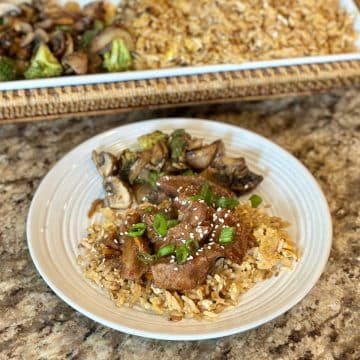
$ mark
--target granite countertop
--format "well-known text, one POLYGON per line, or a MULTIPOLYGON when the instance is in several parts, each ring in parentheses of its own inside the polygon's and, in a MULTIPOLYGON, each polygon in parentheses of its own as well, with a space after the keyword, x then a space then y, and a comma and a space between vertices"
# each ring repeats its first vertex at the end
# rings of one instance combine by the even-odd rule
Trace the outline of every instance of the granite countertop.
POLYGON ((0 132, 0 359, 169 359, 257 359, 360 359, 359 279, 360 201, 360 91, 350 90, 304 98, 291 98, 275 101, 206 106, 154 111, 136 112, 114 116, 75 119, 2 126, 0 132), (334 226, 334 238, 330 259, 320 280, 309 294, 295 307, 279 318, 249 332, 215 340, 190 342, 170 342, 145 339, 121 333, 99 325, 70 308, 53 293, 38 274, 30 258, 26 243, 25 228, 26 217, 31 200, 40 181, 57 160, 75 146, 93 135, 121 124, 150 118, 167 116, 185 116, 214 119, 242 126, 265 136, 287 149, 305 164, 321 185, 329 202, 334 226))

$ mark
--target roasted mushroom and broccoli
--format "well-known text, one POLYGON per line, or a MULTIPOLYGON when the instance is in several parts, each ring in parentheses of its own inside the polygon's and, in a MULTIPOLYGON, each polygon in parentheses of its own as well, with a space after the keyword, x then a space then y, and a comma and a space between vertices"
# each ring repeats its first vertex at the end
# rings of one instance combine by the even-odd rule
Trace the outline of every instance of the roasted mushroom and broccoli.
POLYGON ((27 79, 48 78, 62 75, 81 74, 104 72, 117 72, 132 69, 132 57, 131 52, 134 46, 133 40, 128 31, 121 26, 117 17, 117 8, 109 2, 103 1, 98 1, 87 4, 81 9, 79 4, 71 1, 62 6, 55 1, 33 0, 0 0, 0 81, 9 81, 23 78, 27 79))

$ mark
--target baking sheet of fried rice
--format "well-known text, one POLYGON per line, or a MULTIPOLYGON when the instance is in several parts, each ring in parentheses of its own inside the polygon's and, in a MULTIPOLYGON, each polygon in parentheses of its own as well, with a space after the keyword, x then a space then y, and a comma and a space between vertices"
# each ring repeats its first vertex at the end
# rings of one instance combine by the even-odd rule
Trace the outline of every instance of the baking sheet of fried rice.
MULTIPOLYGON (((268 215, 266 207, 252 208, 248 201, 239 203, 235 210, 244 223, 251 228, 257 244, 248 251, 243 261, 239 264, 233 262, 228 259, 219 259, 203 285, 187 291, 170 291, 153 286, 151 275, 139 281, 122 280, 114 260, 105 256, 103 252, 105 239, 118 225, 124 213, 115 212, 108 208, 101 209, 102 221, 91 225, 88 229, 88 235, 79 245, 81 251, 78 260, 86 278, 105 290, 117 306, 138 306, 150 312, 168 317, 169 320, 178 321, 184 318, 207 319, 215 319, 224 309, 236 306, 241 300, 241 295, 253 287, 256 283, 277 275, 281 271, 291 271, 300 256, 300 251, 287 232, 288 223, 280 218, 268 215)), ((140 205, 147 207, 147 203, 140 205)))

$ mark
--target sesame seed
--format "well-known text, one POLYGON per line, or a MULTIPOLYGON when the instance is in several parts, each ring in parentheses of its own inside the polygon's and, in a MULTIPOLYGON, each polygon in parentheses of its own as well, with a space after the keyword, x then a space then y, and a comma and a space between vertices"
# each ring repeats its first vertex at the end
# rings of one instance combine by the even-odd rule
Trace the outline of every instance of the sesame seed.
POLYGON ((186 240, 184 239, 181 240, 182 243, 186 243, 186 240))
POLYGON ((199 218, 196 214, 195 219, 195 220, 199 220, 199 218))
POLYGON ((240 226, 239 222, 238 224, 236 224, 237 227, 241 227, 240 226))
POLYGON ((116 239, 114 239, 114 243, 118 244, 118 240, 116 239))
POLYGON ((126 232, 124 232, 125 235, 129 235, 128 234, 127 230, 126 232))
POLYGON ((224 216, 224 218, 226 218, 231 214, 228 213, 227 212, 224 216))
POLYGON ((210 244, 209 246, 207 246, 208 249, 212 249, 211 248, 210 244))
POLYGON ((178 271, 178 267, 174 267, 174 271, 178 271))
POLYGON ((176 261, 174 259, 170 259, 170 263, 174 263, 176 261))
POLYGON ((194 257, 190 255, 187 259, 188 260, 192 260, 193 258, 194 257))
POLYGON ((224 219, 222 218, 220 218, 219 221, 220 223, 224 223, 224 219))
POLYGON ((224 246, 221 245, 220 248, 223 249, 224 249, 224 246))

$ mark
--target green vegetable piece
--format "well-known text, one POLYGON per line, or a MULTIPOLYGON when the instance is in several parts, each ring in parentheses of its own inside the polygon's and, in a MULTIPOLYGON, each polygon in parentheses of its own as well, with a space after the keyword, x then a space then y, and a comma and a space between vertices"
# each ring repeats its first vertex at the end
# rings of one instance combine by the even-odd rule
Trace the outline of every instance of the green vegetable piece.
POLYGON ((148 150, 152 149, 157 142, 164 140, 166 141, 168 137, 167 134, 164 133, 158 130, 153 132, 152 133, 143 135, 138 138, 138 142, 142 150, 148 150))
POLYGON ((177 223, 178 225, 180 221, 176 219, 169 219, 171 220, 167 220, 167 228, 169 229, 177 225, 177 223))
POLYGON ((148 178, 147 180, 150 185, 155 189, 157 188, 157 181, 159 177, 165 175, 165 172, 160 172, 153 170, 152 169, 149 173, 148 178))
POLYGON ((93 28, 95 28, 93 29, 98 31, 98 32, 104 29, 104 23, 100 20, 96 19, 94 22, 93 28))
POLYGON ((156 232, 162 237, 166 235, 167 233, 168 228, 167 227, 167 220, 165 216, 163 214, 159 213, 155 215, 154 220, 153 227, 156 232))
POLYGON ((118 72, 125 71, 130 69, 132 65, 132 58, 130 53, 126 46, 125 42, 120 39, 113 39, 111 46, 111 50, 105 53, 104 56, 103 66, 110 72, 118 72))
POLYGON ((185 244, 188 249, 190 253, 195 253, 199 248, 199 242, 197 240, 193 239, 188 239, 190 240, 187 240, 185 244))
POLYGON ((4 18, 0 17, 0 25, 3 25, 4 23, 4 18))
POLYGON ((211 205, 216 201, 216 197, 214 193, 212 192, 210 188, 209 183, 205 182, 201 189, 199 194, 189 197, 188 199, 192 201, 203 200, 210 206, 211 205))
POLYGON ((138 260, 146 264, 152 264, 157 259, 155 255, 152 255, 146 252, 139 252, 137 255, 138 260))
POLYGON ((145 213, 151 213, 153 209, 153 207, 149 206, 144 209, 145 213))
POLYGON ((176 248, 174 244, 169 244, 160 248, 157 253, 157 257, 164 257, 170 255, 174 253, 176 248))
POLYGON ((8 81, 15 80, 17 77, 17 73, 16 69, 15 62, 14 60, 8 57, 4 56, 0 56, 0 81, 8 81))
POLYGON ((215 200, 216 207, 218 207, 228 209, 234 209, 238 204, 239 203, 237 199, 235 198, 231 198, 221 197, 215 200))
POLYGON ((176 248, 175 254, 176 260, 178 264, 182 264, 186 262, 189 255, 189 251, 188 247, 184 244, 176 248))
POLYGON ((262 202, 263 201, 261 197, 258 195, 255 194, 251 196, 249 200, 250 200, 251 204, 251 205, 253 208, 257 208, 262 202))
POLYGON ((225 245, 230 243, 233 241, 235 232, 235 227, 226 227, 222 228, 219 239, 219 243, 223 245, 225 245))
POLYGON ((120 155, 119 166, 119 175, 121 179, 125 181, 129 181, 129 174, 131 166, 134 164, 137 159, 137 155, 136 152, 131 151, 127 149, 120 155))
POLYGON ((57 25, 55 28, 56 30, 61 31, 67 33, 71 33, 72 30, 70 26, 66 25, 57 25))
POLYGON ((39 47, 35 55, 32 59, 29 67, 24 73, 25 78, 28 79, 45 78, 58 76, 62 74, 63 70, 61 65, 55 56, 54 56, 46 45, 42 43, 39 47))
POLYGON ((170 144, 171 154, 171 158, 176 161, 183 160, 185 155, 185 149, 187 144, 190 137, 185 131, 184 129, 176 129, 178 130, 174 130, 171 136, 170 144))
POLYGON ((142 236, 144 233, 146 229, 146 224, 142 223, 137 223, 133 225, 132 225, 131 229, 128 231, 128 235, 131 237, 135 237, 142 236))
POLYGON ((95 29, 91 29, 93 30, 88 30, 84 32, 79 41, 79 47, 83 49, 85 49, 89 47, 92 41, 99 32, 99 30, 95 29))

